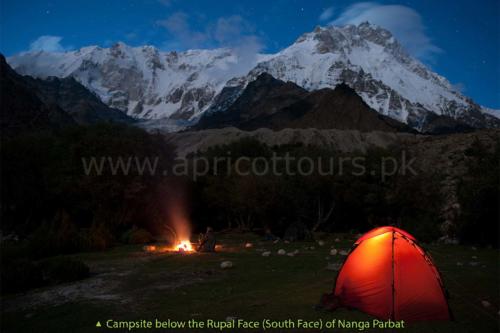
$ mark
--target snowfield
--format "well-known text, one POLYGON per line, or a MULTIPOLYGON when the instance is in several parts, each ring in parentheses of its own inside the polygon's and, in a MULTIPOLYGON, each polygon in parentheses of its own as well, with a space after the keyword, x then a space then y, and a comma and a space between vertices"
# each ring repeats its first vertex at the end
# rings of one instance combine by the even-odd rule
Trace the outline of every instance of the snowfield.
POLYGON ((313 90, 327 87, 332 88, 343 81, 353 88, 369 106, 381 113, 408 124, 418 129, 429 112, 466 120, 470 112, 478 112, 500 118, 498 111, 479 106, 456 90, 447 80, 407 54, 389 31, 368 23, 363 23, 357 26, 349 25, 342 27, 317 27, 314 31, 300 36, 295 43, 275 54, 244 54, 240 51, 226 48, 206 50, 190 50, 183 52, 162 52, 152 46, 132 47, 120 42, 109 48, 91 46, 63 53, 38 51, 21 53, 7 59, 10 65, 21 74, 44 78, 51 76, 64 77, 72 76, 102 99, 108 105, 121 110, 131 116, 143 120, 142 126, 175 131, 197 121, 206 110, 222 110, 220 94, 225 87, 236 87, 232 98, 236 98, 246 85, 262 72, 266 72, 281 80, 293 82, 309 90, 313 90))

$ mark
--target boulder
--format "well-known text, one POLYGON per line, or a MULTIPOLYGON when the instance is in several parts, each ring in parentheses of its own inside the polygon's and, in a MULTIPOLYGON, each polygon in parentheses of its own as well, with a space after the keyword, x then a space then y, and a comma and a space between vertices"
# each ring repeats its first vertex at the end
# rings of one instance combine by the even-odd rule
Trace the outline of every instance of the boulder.
POLYGON ((223 261, 220 265, 221 268, 224 269, 232 268, 233 267, 233 263, 230 261, 223 261))

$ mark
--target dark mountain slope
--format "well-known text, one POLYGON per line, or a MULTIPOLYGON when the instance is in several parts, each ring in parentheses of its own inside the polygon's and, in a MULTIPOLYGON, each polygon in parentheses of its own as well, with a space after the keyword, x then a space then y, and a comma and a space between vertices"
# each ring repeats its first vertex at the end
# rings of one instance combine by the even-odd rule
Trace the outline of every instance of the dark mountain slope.
POLYGON ((112 122, 131 123, 135 121, 119 110, 109 107, 82 85, 72 78, 66 78, 62 79, 54 78, 43 80, 17 74, 6 62, 4 56, 0 54, 0 97, 1 117, 0 124, 3 134, 8 136, 29 130, 56 128, 76 123, 85 125, 102 122, 112 122))
POLYGON ((132 123, 134 120, 118 109, 111 108, 102 102, 99 98, 78 82, 73 77, 61 78, 51 77, 45 80, 37 79, 28 76, 24 76, 27 83, 37 92, 40 99, 49 104, 56 104, 73 117, 76 122, 84 125, 102 122, 111 122, 132 123))
POLYGON ((270 75, 264 72, 248 85, 232 105, 224 111, 211 113, 201 118, 196 129, 235 127, 245 130, 253 130, 259 128, 269 128, 275 130, 291 128, 345 129, 350 130, 371 131, 376 130, 393 132, 402 131, 409 132, 414 131, 404 124, 378 113, 370 108, 353 89, 344 84, 340 84, 334 89, 325 89, 309 92, 295 84, 275 79, 270 75))
POLYGON ((57 105, 48 104, 41 100, 36 92, 26 82, 25 78, 15 72, 6 62, 4 56, 0 54, 0 124, 3 136, 9 136, 21 132, 31 130, 52 128, 74 123, 73 119, 57 105))

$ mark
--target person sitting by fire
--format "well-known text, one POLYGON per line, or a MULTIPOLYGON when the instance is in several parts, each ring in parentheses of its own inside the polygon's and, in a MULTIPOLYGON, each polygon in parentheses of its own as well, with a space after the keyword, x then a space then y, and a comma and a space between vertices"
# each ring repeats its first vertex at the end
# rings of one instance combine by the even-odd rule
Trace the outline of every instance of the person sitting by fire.
POLYGON ((206 233, 201 237, 197 250, 199 252, 215 252, 216 241, 216 237, 212 227, 207 227, 206 233))

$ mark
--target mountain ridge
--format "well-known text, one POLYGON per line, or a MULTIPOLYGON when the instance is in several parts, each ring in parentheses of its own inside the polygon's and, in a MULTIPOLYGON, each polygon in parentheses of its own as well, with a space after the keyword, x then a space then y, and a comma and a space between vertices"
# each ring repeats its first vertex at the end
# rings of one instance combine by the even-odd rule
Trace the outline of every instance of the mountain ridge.
POLYGON ((39 77, 51 75, 61 77, 71 76, 99 96, 107 105, 119 109, 133 117, 154 123, 154 120, 166 121, 171 124, 182 123, 196 123, 202 114, 223 110, 232 104, 246 86, 260 74, 265 72, 280 80, 292 82, 309 91, 333 87, 343 82, 355 90, 372 109, 421 131, 425 131, 429 112, 458 120, 473 128, 500 127, 500 120, 491 115, 490 109, 484 108, 454 89, 448 81, 408 55, 389 31, 368 23, 357 25, 318 27, 313 31, 303 34, 290 46, 274 54, 266 55, 256 54, 252 62, 242 63, 238 53, 231 49, 191 50, 180 52, 162 52, 152 46, 130 47, 120 42, 110 48, 88 47, 65 53, 49 53, 45 52, 25 53, 11 57, 9 61, 16 70, 22 73, 39 77))
POLYGON ((86 125, 101 122, 115 122, 132 123, 134 120, 119 111, 108 107, 96 96, 72 77, 62 78, 51 77, 44 80, 18 74, 7 64, 4 56, 0 53, 1 89, 1 129, 10 136, 29 130, 52 129, 74 124, 86 125))
POLYGON ((227 110, 218 112, 204 114, 194 128, 198 129, 234 127, 244 130, 255 130, 259 128, 268 128, 274 130, 281 130, 287 128, 302 128, 335 129, 368 131, 413 132, 410 127, 393 119, 378 113, 369 107, 353 89, 342 83, 333 88, 325 88, 309 92, 294 83, 281 81, 266 73, 262 73, 253 81, 248 84, 243 92, 227 110))

